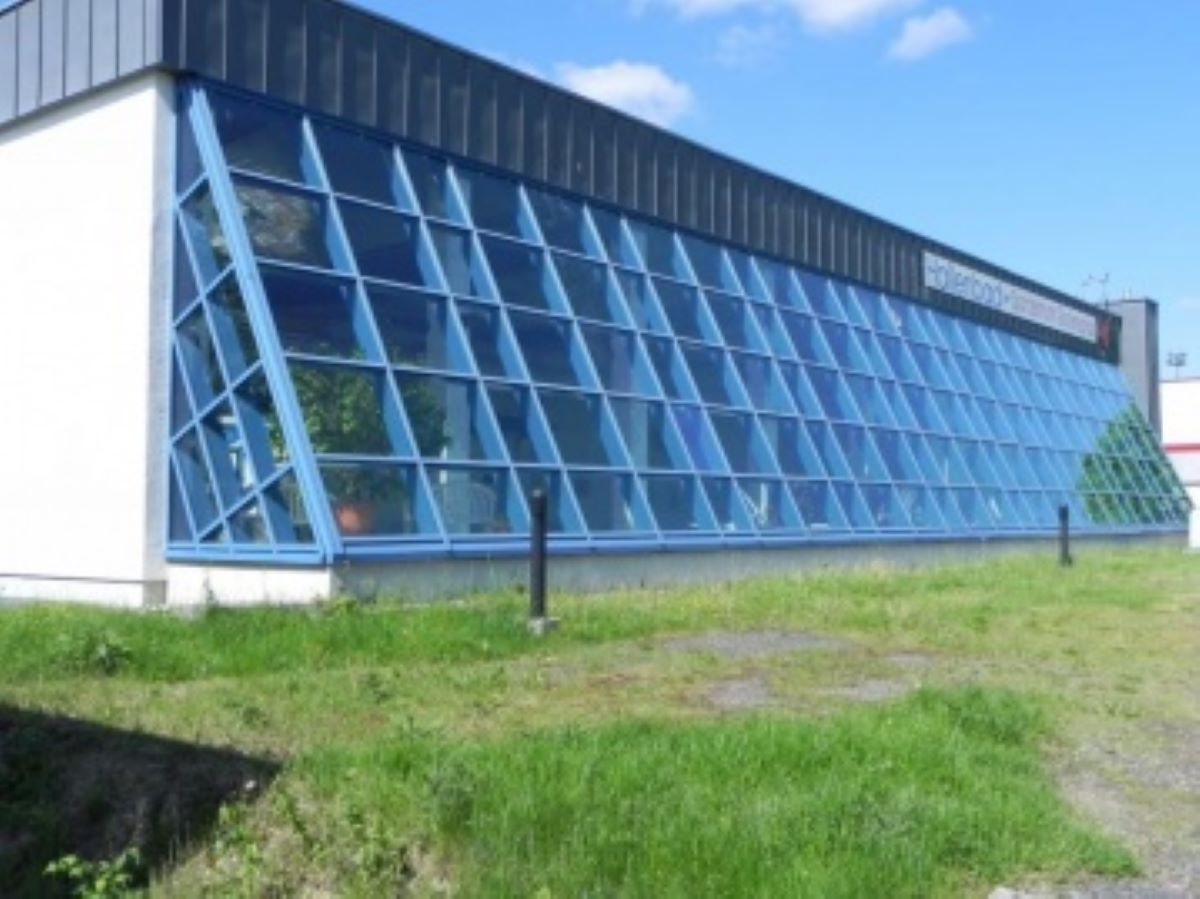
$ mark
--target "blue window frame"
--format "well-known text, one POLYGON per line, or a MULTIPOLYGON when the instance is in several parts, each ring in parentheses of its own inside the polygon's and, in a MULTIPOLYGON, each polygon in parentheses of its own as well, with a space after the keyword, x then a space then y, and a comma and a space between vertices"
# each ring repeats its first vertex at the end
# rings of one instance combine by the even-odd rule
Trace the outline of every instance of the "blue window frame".
POLYGON ((1082 528, 1100 531, 1180 529, 1187 498, 1114 367, 772 259, 298 109, 195 81, 182 85, 173 285, 168 539, 172 558, 316 563, 344 558, 525 550, 529 490, 547 491, 555 549, 685 545, 696 546, 1051 532, 1056 504, 1068 504, 1082 528))

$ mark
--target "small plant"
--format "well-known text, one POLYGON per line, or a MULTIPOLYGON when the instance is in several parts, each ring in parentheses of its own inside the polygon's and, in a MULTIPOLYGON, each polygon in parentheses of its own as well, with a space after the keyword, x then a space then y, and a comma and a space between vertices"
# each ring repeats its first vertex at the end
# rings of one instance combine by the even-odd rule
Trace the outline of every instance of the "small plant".
POLYGON ((215 837, 211 847, 216 857, 235 862, 240 879, 248 892, 253 893, 252 887, 257 884, 264 862, 263 851, 254 833, 243 806, 233 803, 220 806, 215 837))
POLYGON ((71 883, 76 899, 123 899, 134 894, 135 883, 140 873, 142 864, 139 850, 131 847, 113 859, 90 862, 72 854, 61 857, 47 866, 44 873, 47 877, 65 879, 71 883))
POLYGON ((63 634, 59 636, 57 657, 62 666, 74 672, 99 674, 112 677, 132 660, 133 654, 128 645, 112 631, 106 630, 100 631, 88 630, 86 631, 63 634))
POLYGON ((433 819, 442 833, 451 837, 463 836, 468 830, 475 810, 477 787, 476 779, 464 763, 451 759, 441 763, 429 773, 427 783, 427 801, 433 819))

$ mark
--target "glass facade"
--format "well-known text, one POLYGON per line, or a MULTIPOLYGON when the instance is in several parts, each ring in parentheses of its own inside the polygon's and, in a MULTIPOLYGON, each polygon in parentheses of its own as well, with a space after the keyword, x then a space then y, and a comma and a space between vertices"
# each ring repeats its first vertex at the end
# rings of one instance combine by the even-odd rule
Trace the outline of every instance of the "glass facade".
POLYGON ((1115 367, 637 217, 259 99, 194 82, 182 90, 177 216, 170 458, 170 552, 174 558, 326 562, 336 559, 524 551, 529 524, 527 493, 539 487, 550 497, 554 547, 579 551, 1048 534, 1065 503, 1077 528, 1104 533, 1183 528, 1187 499, 1115 367))

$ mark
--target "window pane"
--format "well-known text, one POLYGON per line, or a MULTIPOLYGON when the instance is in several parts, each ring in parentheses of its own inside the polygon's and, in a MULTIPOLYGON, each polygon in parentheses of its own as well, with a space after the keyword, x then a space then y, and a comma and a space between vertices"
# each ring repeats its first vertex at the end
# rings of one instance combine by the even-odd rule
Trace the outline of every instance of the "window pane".
POLYGON ((487 376, 518 378, 523 377, 514 347, 503 327, 500 311, 496 308, 472 303, 458 302, 458 311, 477 366, 481 373, 487 376))
POLYGON ((335 191, 388 205, 397 205, 407 211, 412 208, 394 162, 394 149, 390 144, 347 129, 332 127, 320 122, 314 122, 314 129, 330 181, 335 191))
POLYGON ((641 469, 683 469, 688 467, 688 461, 676 440, 671 439, 671 428, 664 404, 619 398, 612 398, 610 402, 614 416, 634 466, 641 469))
POLYGON ((201 424, 201 434, 207 446, 210 463, 221 498, 226 509, 232 506, 249 493, 254 483, 254 476, 244 442, 228 401, 224 401, 205 417, 201 424))
POLYGON ((175 457, 182 482, 197 530, 202 531, 216 518, 218 507, 217 497, 209 478, 207 466, 199 440, 194 431, 189 431, 176 443, 175 457))
POLYGON ((689 366, 693 381, 700 393, 702 399, 709 403, 724 405, 742 405, 741 399, 735 392, 734 381, 724 352, 712 347, 681 344, 680 348, 689 366))
POLYGON ((419 454, 424 457, 454 460, 479 460, 500 458, 501 453, 497 438, 481 404, 477 386, 469 381, 426 375, 398 373, 396 380, 419 454))
MULTIPOLYGON (((199 293, 199 288, 182 231, 183 225, 182 219, 174 230, 173 265, 173 312, 175 318, 194 301, 199 293)), ((214 261, 211 266, 216 267, 214 261)))
POLYGON ((647 351, 660 383, 667 396, 673 399, 693 399, 693 392, 683 363, 672 343, 664 338, 651 337, 647 335, 644 340, 647 351))
POLYGON ((791 412, 786 390, 774 372, 770 358, 737 353, 731 354, 742 383, 753 405, 758 409, 779 412, 791 412))
POLYGON ((347 537, 398 535, 433 532, 431 522, 421 520, 416 500, 417 482, 415 469, 408 466, 370 464, 324 464, 320 470, 333 514, 340 532, 347 537))
POLYGON ((782 471, 786 474, 795 476, 818 477, 824 474, 823 468, 809 439, 807 433, 798 419, 763 416, 760 422, 767 441, 782 471))
POLYGON ((209 92, 214 120, 227 162, 230 166, 298 182, 305 182, 304 147, 300 116, 264 104, 234 99, 227 95, 216 92, 209 92))
MULTIPOLYGON (((220 225, 218 215, 210 193, 207 187, 203 187, 191 196, 183 205, 182 210, 184 230, 187 234, 192 251, 199 269, 200 278, 206 287, 230 264, 228 245, 220 225)), ((193 296, 180 296, 180 300, 186 303, 193 296)))
POLYGON ((676 252, 674 233, 645 221, 626 219, 630 235, 648 270, 654 273, 679 278, 689 278, 689 273, 686 266, 676 252))
POLYGON ((448 534, 505 534, 527 530, 524 513, 514 492, 507 470, 495 468, 458 469, 443 467, 429 467, 428 473, 434 501, 440 512, 444 528, 448 534))
POLYGON ((461 221, 462 216, 454 197, 445 161, 405 148, 402 153, 412 188, 425 215, 448 220, 461 221))
POLYGON ((764 472, 770 470, 770 466, 763 457, 761 443, 756 439, 754 421, 751 416, 737 413, 712 411, 709 415, 727 460, 734 472, 764 472))
POLYGON ((184 369, 196 403, 203 408, 225 389, 220 369, 216 349, 202 310, 197 309, 177 328, 177 339, 184 369))
POLYGON ((334 258, 331 250, 328 217, 325 201, 315 196, 238 180, 234 187, 255 254, 261 257, 321 268, 334 268, 334 258))
POLYGON ((494 278, 502 299, 509 304, 548 311, 558 311, 562 306, 546 264, 545 251, 522 244, 483 235, 481 239, 494 278))
POLYGON ((458 167, 456 171, 459 186, 473 221, 478 228, 532 240, 534 235, 525 218, 516 182, 464 167, 458 167))
POLYGON ((269 544, 271 540, 266 521, 261 508, 257 502, 250 502, 239 510, 230 520, 230 532, 234 541, 243 544, 269 544))
POLYGON ((385 391, 382 377, 376 374, 350 368, 292 363, 289 368, 313 450, 319 454, 345 454, 382 455, 399 454, 403 444, 398 435, 398 422, 391 422, 385 412, 385 391))
POLYGON ((246 432, 248 447, 260 482, 272 476, 279 467, 286 465, 289 460, 289 454, 271 393, 263 374, 259 372, 254 375, 237 390, 236 396, 238 412, 246 432))
POLYGON ((673 282, 654 278, 654 285, 664 310, 676 335, 680 337, 716 342, 716 335, 712 334, 704 319, 700 294, 697 289, 673 282))
POLYGON ((651 378, 638 350, 636 335, 632 332, 584 324, 581 329, 595 368, 603 385, 610 391, 625 393, 657 393, 652 388, 651 378))
POLYGON ((761 344, 753 330, 754 326, 750 319, 748 306, 744 300, 725 294, 706 292, 706 296, 711 310, 720 328, 726 344, 730 346, 751 349, 761 349, 761 344))
POLYGON ((830 282, 825 279, 803 270, 797 270, 796 275, 806 297, 809 306, 815 314, 821 317, 840 321, 845 320, 845 314, 830 282))
POLYGON ((548 526, 551 533, 565 533, 574 534, 582 531, 582 523, 573 508, 568 494, 564 487, 563 477, 558 472, 540 469, 520 469, 517 473, 522 492, 527 499, 536 490, 541 490, 547 496, 548 526))
POLYGON ((554 260, 557 271, 571 305, 578 316, 617 324, 626 324, 626 318, 617 289, 610 278, 607 267, 579 258, 555 252, 554 260))
POLYGON ((538 395, 548 423, 562 458, 568 464, 607 466, 615 463, 606 436, 602 399, 597 395, 541 390, 538 395))
POLYGON ((660 530, 679 532, 714 530, 716 525, 703 494, 694 478, 689 476, 650 475, 642 479, 648 502, 660 530))
POLYGON ((577 201, 562 196, 527 187, 526 191, 546 242, 555 247, 594 256, 598 254, 588 227, 583 205, 577 201))
POLYGON ((609 258, 612 262, 633 267, 639 266, 639 262, 629 243, 625 238, 622 220, 615 214, 601 208, 593 207, 589 211, 609 258))
POLYGON ((497 422, 511 458, 516 463, 536 462, 545 463, 552 462, 554 457, 547 433, 533 404, 530 389, 523 387, 494 383, 487 386, 488 394, 497 422))
POLYGON ((693 270, 699 282, 703 285, 721 290, 737 290, 738 286, 731 271, 724 261, 722 249, 719 245, 692 235, 681 235, 681 240, 686 250, 693 270))
POLYGON ((492 298, 492 290, 480 264, 470 233, 459 229, 435 225, 430 225, 430 235, 450 291, 463 296, 492 298))
POLYGON ((779 482, 754 479, 738 479, 737 488, 749 510, 755 527, 761 530, 774 530, 800 526, 786 512, 782 486, 779 482))
POLYGON ((565 321, 548 317, 514 312, 511 316, 512 326, 531 376, 535 381, 577 386, 584 383, 579 371, 580 363, 575 351, 570 324, 565 321))
POLYGON ((780 316, 785 328, 800 359, 806 362, 830 365, 836 364, 819 327, 813 319, 805 315, 782 311, 780 316))
POLYGON ((616 277, 636 326, 643 330, 658 333, 667 333, 667 328, 657 303, 650 289, 648 279, 643 275, 617 269, 616 277))
POLYGON ((741 491, 730 478, 704 478, 702 480, 707 498, 716 518, 717 528, 726 533, 754 531, 748 507, 742 496, 741 491))
POLYGON ((724 471, 725 467, 703 411, 698 407, 682 405, 673 405, 672 410, 678 428, 696 469, 703 471, 724 471))
POLYGON ((790 486, 792 496, 807 527, 815 533, 843 530, 847 527, 846 517, 830 484, 822 481, 807 481, 805 482, 793 482, 790 486))
POLYGON ((419 224, 415 218, 353 203, 342 201, 339 205, 344 225, 360 271, 364 276, 437 289, 440 285, 426 254, 423 250, 419 224))
POLYGON ((355 288, 352 283, 336 279, 272 268, 264 266, 262 272, 263 283, 281 342, 285 351, 343 358, 364 358, 368 355, 361 337, 366 331, 359 312, 355 288))
POLYGON ((231 377, 235 379, 258 361, 258 351, 245 305, 235 277, 231 276, 223 280, 210 297, 211 315, 226 367, 231 377))
POLYGON ((629 531, 645 524, 635 521, 632 477, 625 475, 590 472, 574 472, 569 476, 588 528, 594 532, 612 532, 629 531))
POLYGON ((388 360, 393 364, 417 367, 462 371, 466 368, 463 348, 451 328, 447 301, 441 297, 415 291, 372 286, 367 291, 388 360))
POLYGON ((194 538, 184 505, 183 495, 178 484, 178 479, 173 473, 169 473, 169 541, 173 543, 191 543, 194 538))

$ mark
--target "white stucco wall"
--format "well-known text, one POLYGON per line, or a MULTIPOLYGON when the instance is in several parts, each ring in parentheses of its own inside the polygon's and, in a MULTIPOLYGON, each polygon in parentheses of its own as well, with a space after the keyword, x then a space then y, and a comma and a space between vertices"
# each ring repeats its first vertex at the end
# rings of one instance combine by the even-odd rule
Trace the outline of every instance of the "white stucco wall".
POLYGON ((165 571, 162 548, 164 433, 166 429, 167 270, 170 227, 170 175, 173 142, 172 83, 165 75, 145 75, 0 131, 0 598, 64 598, 133 603, 161 596, 165 571))
POLYGON ((1163 422, 1163 443, 1193 502, 1193 509, 1190 532, 1190 545, 1195 549, 1200 549, 1200 379, 1163 382, 1161 386, 1161 402, 1163 422))

